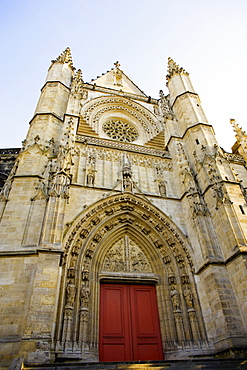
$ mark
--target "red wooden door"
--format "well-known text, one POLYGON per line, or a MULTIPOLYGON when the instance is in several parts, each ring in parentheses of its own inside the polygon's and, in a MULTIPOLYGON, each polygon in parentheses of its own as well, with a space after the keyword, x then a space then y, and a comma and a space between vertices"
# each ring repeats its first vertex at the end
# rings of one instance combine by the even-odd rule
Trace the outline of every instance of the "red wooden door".
POLYGON ((100 361, 127 361, 150 360, 163 360, 163 356, 158 315, 155 287, 152 285, 111 284, 101 284, 100 311, 100 334, 99 345, 100 361))

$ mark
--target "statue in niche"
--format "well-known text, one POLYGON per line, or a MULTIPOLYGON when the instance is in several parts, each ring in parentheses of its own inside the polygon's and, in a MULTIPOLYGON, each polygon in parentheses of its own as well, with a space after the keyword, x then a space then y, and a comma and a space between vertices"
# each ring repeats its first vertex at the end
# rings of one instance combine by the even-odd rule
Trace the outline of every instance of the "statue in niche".
POLYGON ((156 180, 158 185, 160 195, 162 196, 166 196, 167 195, 166 186, 166 181, 164 181, 162 169, 161 170, 160 166, 156 166, 156 178, 155 182, 156 180))
POLYGON ((66 302, 66 307, 71 306, 73 306, 74 301, 76 292, 76 288, 71 279, 67 285, 66 290, 67 297, 66 302))
POLYGON ((129 159, 125 153, 124 153, 122 165, 123 186, 124 191, 132 191, 132 178, 131 163, 129 159))
POLYGON ((77 260, 77 255, 76 254, 72 254, 70 262, 70 268, 71 268, 75 269, 77 260))
POLYGON ((95 170, 91 168, 89 168, 87 172, 87 184, 88 186, 92 186, 94 185, 95 175, 95 170))
POLYGON ((86 184, 89 186, 94 186, 95 176, 95 171, 96 173, 95 166, 95 161, 96 163, 95 154, 93 153, 89 153, 89 154, 86 173, 86 184))
POLYGON ((188 286, 184 291, 184 295, 186 303, 188 308, 191 309, 193 308, 193 296, 191 291, 188 286))
POLYGON ((86 307, 88 306, 88 302, 90 293, 89 286, 88 287, 89 283, 87 280, 85 282, 84 280, 82 285, 80 299, 81 307, 86 307))
POLYGON ((176 286, 172 286, 171 288, 171 292, 170 292, 172 304, 173 310, 180 310, 180 296, 178 292, 175 287, 176 286))
POLYGON ((159 191, 161 196, 165 197, 167 195, 166 186, 165 182, 164 181, 160 181, 159 184, 159 191))

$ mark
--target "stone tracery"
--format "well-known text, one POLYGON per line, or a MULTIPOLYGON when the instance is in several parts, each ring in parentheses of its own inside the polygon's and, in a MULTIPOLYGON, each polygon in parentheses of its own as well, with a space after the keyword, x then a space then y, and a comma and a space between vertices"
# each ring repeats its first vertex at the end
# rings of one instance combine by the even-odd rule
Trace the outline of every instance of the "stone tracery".
POLYGON ((131 142, 135 141, 138 137, 138 132, 135 128, 135 127, 131 125, 127 122, 117 119, 112 119, 105 122, 102 127, 104 132, 110 137, 113 139, 126 142, 131 142))

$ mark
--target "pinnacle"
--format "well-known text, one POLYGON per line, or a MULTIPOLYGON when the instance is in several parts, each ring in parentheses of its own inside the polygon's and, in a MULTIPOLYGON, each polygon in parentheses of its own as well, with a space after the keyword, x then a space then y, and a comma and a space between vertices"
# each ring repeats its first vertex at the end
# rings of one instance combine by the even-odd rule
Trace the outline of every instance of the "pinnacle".
POLYGON ((73 64, 72 58, 71 51, 69 47, 68 47, 55 59, 57 60, 53 60, 52 63, 60 63, 64 64, 66 63, 73 69, 74 69, 73 64))
POLYGON ((181 67, 175 62, 174 61, 170 56, 168 59, 168 73, 166 77, 167 77, 167 81, 175 74, 180 74, 185 73, 185 74, 188 72, 185 72, 184 68, 181 67))
POLYGON ((246 132, 240 127, 239 128, 239 124, 236 123, 235 119, 232 119, 231 117, 230 122, 232 124, 233 128, 234 131, 236 135, 235 135, 237 139, 239 139, 243 136, 246 136, 246 132))
POLYGON ((79 82, 79 80, 83 81, 83 77, 81 69, 78 69, 75 75, 75 77, 79 82))

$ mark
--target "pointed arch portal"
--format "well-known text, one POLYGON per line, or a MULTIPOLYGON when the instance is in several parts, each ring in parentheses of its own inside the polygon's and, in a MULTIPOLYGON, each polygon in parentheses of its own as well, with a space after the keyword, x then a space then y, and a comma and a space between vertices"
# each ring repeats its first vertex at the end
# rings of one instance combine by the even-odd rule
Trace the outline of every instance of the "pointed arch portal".
POLYGON ((143 285, 139 284, 101 283, 100 306, 99 361, 122 361, 155 360, 164 360, 162 348, 155 287, 154 285, 147 284, 143 285))
POLYGON ((205 342, 205 332, 194 282, 194 273, 190 247, 181 232, 167 216, 142 197, 127 192, 120 195, 114 195, 96 203, 78 216, 67 230, 64 242, 64 255, 62 263, 62 272, 58 316, 56 328, 56 346, 55 351, 58 357, 80 358, 85 361, 112 360, 160 360, 170 351, 186 350, 200 346, 205 342), (126 346, 121 345, 120 338, 122 332, 126 346), (114 314, 115 328, 109 319, 114 314), (116 343, 108 344, 115 337, 116 343), (148 319, 143 321, 146 312, 148 319), (113 338, 107 335, 112 331, 113 338), (115 345, 118 351, 111 349, 115 345))

